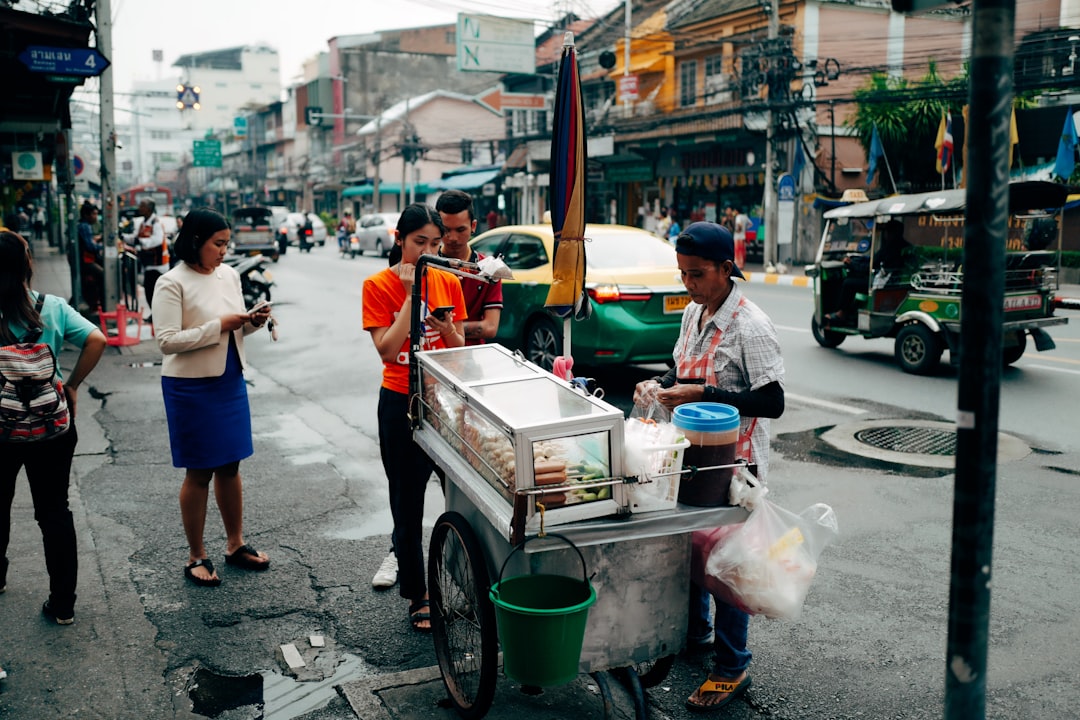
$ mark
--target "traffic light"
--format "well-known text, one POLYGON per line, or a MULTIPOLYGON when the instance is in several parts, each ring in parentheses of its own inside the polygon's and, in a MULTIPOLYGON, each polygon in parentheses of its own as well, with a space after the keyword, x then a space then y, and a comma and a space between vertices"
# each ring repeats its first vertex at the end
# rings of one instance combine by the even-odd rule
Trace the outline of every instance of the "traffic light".
POLYGON ((318 106, 305 106, 305 124, 312 126, 317 126, 321 124, 322 118, 322 108, 318 106))

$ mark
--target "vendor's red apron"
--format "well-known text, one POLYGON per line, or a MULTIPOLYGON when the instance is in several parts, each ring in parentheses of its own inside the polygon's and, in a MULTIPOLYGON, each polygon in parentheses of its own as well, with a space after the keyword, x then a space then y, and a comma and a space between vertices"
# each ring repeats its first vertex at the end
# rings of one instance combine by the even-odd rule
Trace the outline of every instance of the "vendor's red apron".
MULTIPOLYGON (((685 343, 676 365, 677 382, 690 381, 703 381, 707 385, 718 386, 714 366, 714 356, 728 327, 746 302, 745 296, 740 301, 735 310, 723 325, 723 329, 717 327, 709 345, 702 355, 695 356, 690 353, 689 342, 685 343)), ((752 450, 751 437, 758 419, 754 417, 746 432, 739 434, 736 447, 736 457, 752 463, 752 450)))

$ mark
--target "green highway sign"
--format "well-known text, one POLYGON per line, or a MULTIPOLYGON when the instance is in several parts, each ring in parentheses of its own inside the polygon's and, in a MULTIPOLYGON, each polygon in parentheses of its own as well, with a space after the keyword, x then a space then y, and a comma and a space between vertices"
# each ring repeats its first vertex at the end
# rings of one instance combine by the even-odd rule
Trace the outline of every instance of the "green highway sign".
POLYGON ((222 161, 221 142, 218 140, 193 140, 193 167, 222 167, 222 161))

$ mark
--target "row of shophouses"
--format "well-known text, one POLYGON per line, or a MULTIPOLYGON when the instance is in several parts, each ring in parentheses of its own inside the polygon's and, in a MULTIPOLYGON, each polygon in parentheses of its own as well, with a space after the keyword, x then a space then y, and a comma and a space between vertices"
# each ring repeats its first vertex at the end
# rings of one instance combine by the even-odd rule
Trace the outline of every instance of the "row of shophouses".
MULTIPOLYGON (((588 133, 588 221, 643 224, 662 207, 670 207, 683 219, 715 219, 729 206, 755 213, 764 195, 767 125, 772 118, 774 173, 795 173, 795 229, 789 259, 809 259, 820 228, 820 208, 849 188, 863 188, 873 195, 896 191, 880 175, 867 187, 865 151, 848 119, 855 109, 853 94, 874 72, 912 79, 925 75, 932 62, 946 79, 961 73, 970 48, 971 16, 966 7, 952 7, 920 16, 899 15, 881 0, 733 0, 639 0, 631 4, 629 33, 622 5, 605 17, 585 20, 571 16, 537 37, 535 74, 468 73, 457 69, 455 26, 424 27, 330 38, 327 51, 306 64, 303 81, 286 90, 286 99, 242 110, 247 133, 218 132, 223 156, 221 168, 183 166, 178 174, 179 194, 221 205, 255 201, 326 213, 392 211, 407 202, 428 200, 450 187, 474 193, 480 218, 494 208, 513 222, 538 222, 547 206, 553 89, 566 31, 572 32, 577 47, 588 133), (800 169, 796 158, 800 145, 807 161, 800 169), (779 21, 769 33, 770 12, 779 21)), ((1033 0, 1016 4, 1017 75, 1033 82, 1072 72, 1077 38, 1068 30, 1076 1, 1033 0)), ((1026 158, 1028 166, 1053 160, 1054 144, 1042 156, 1026 158)))

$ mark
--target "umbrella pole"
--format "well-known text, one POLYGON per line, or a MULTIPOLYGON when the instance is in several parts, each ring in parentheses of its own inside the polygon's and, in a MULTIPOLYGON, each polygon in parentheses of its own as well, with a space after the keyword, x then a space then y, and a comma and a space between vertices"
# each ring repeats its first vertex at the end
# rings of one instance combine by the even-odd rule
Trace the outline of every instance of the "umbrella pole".
POLYGON ((571 319, 568 315, 564 320, 563 337, 563 356, 568 358, 572 357, 571 327, 572 325, 571 319))

